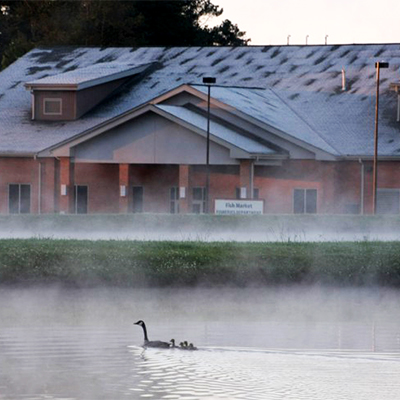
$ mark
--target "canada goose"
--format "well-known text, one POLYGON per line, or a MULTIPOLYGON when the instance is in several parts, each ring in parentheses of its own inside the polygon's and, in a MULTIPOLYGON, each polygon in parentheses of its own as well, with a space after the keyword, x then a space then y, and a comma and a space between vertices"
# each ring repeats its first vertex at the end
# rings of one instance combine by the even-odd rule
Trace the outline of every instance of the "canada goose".
POLYGON ((140 320, 135 323, 134 324, 142 327, 144 334, 144 342, 143 347, 163 348, 170 348, 170 343, 159 341, 149 341, 147 334, 147 330, 144 321, 140 320))
POLYGON ((196 348, 193 344, 194 343, 190 343, 188 347, 188 350, 193 350, 191 351, 196 350, 197 350, 197 346, 196 348))
POLYGON ((170 348, 177 348, 177 346, 175 344, 175 339, 171 339, 170 342, 170 348))

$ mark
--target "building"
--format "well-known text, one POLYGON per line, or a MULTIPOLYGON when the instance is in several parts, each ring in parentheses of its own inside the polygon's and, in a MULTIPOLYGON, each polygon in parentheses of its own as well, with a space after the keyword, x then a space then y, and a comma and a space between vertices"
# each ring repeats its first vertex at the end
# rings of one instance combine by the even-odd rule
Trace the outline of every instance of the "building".
POLYGON ((209 125, 209 209, 214 213, 216 200, 260 200, 264 213, 368 214, 372 212, 374 139, 376 87, 375 61, 389 61, 389 68, 381 71, 380 87, 377 212, 398 214, 400 210, 400 113, 397 90, 399 86, 400 44, 379 45, 154 48, 48 48, 32 50, 0 73, 0 214, 31 213, 128 213, 132 212, 201 213, 207 209, 207 134, 209 125), (201 83, 204 76, 214 76, 218 82, 209 89, 201 83))

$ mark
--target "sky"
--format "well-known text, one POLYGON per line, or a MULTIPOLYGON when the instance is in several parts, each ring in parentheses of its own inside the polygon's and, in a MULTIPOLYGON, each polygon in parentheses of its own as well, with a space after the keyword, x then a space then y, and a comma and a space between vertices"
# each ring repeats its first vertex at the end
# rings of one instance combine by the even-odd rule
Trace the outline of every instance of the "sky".
POLYGON ((306 36, 308 44, 324 44, 326 39, 328 44, 371 43, 400 43, 400 25, 399 21, 400 9, 400 0, 272 0, 212 0, 212 3, 225 9, 221 19, 228 19, 237 24, 241 30, 247 32, 246 37, 251 39, 250 45, 287 45, 289 36, 289 44, 306 44, 306 36))

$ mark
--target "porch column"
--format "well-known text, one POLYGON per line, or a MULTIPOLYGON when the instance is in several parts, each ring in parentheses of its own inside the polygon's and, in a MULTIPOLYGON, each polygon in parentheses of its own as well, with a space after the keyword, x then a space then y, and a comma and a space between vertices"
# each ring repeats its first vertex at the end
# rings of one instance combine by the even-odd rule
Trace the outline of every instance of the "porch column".
POLYGON ((189 212, 189 165, 179 165, 179 213, 186 214, 189 212))
POLYGON ((129 211, 129 164, 119 164, 119 213, 128 213, 129 211))
POLYGON ((254 165, 253 160, 240 160, 240 199, 253 199, 253 191, 254 183, 253 185, 254 175, 254 165))
POLYGON ((60 188, 57 190, 60 190, 60 200, 59 205, 60 213, 63 214, 74 213, 74 165, 73 161, 71 157, 60 157, 60 188))

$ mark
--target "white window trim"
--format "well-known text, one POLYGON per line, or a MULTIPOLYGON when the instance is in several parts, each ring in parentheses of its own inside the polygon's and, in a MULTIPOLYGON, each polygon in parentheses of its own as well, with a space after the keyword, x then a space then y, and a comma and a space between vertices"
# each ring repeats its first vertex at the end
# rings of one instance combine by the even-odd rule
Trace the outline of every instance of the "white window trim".
POLYGON ((43 101, 43 115, 62 115, 62 98, 44 98, 43 101), (48 103, 49 102, 58 102, 60 106, 60 111, 58 112, 46 112, 46 103, 48 103))

